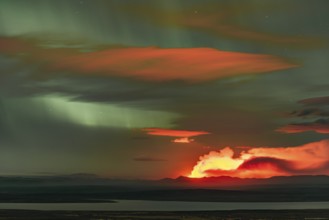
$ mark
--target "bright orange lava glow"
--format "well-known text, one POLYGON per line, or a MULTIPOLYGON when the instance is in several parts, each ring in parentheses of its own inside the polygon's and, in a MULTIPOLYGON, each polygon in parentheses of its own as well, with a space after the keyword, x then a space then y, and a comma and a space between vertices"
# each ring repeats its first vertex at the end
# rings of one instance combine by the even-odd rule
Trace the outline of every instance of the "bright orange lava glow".
POLYGON ((226 176, 244 178, 268 178, 274 176, 308 175, 329 175, 329 140, 322 140, 322 141, 311 143, 296 147, 260 148, 250 148, 234 156, 234 152, 229 146, 219 151, 212 151, 205 155, 201 156, 189 175, 190 178, 197 178, 221 176, 226 176))
POLYGON ((189 177, 194 178, 198 178, 205 177, 204 170, 211 170, 215 168, 217 169, 229 171, 227 170, 234 170, 238 168, 243 162, 243 160, 241 159, 234 159, 233 157, 234 153, 233 150, 227 147, 222 150, 218 152, 213 151, 206 155, 200 157, 200 161, 194 167, 189 177))

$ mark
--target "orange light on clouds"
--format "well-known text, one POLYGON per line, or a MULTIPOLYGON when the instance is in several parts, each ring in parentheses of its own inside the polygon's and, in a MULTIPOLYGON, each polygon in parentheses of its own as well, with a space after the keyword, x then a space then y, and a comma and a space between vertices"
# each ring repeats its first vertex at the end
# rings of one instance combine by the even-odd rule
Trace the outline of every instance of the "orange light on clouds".
POLYGON ((243 53, 237 52, 223 51, 207 48, 160 48, 156 47, 132 48, 113 48, 106 50, 69 56, 59 62, 53 63, 52 68, 57 69, 66 69, 86 74, 95 73, 106 75, 117 75, 127 77, 132 77, 150 81, 160 81, 181 80, 193 82, 197 82, 229 77, 246 74, 257 74, 298 67, 299 66, 285 59, 271 55, 243 53))
POLYGON ((235 170, 243 163, 243 159, 239 159, 233 158, 234 153, 232 149, 228 147, 226 147, 218 152, 214 151, 212 151, 208 154, 203 156, 201 156, 199 161, 194 167, 189 177, 196 178, 198 178, 207 176, 209 175, 204 172, 208 170, 219 169, 224 171, 231 170, 235 170))
POLYGON ((280 57, 264 54, 258 54, 224 51, 208 48, 170 48, 148 47, 131 47, 109 46, 105 49, 91 52, 83 52, 70 48, 47 48, 39 46, 37 42, 16 38, 0 38, 0 52, 17 57, 25 61, 41 64, 44 67, 42 73, 55 73, 60 70, 69 71, 75 74, 128 77, 149 81, 161 81, 180 80, 192 82, 199 82, 248 74, 258 74, 298 67, 298 65, 286 59, 280 57))
POLYGON ((177 138, 172 141, 172 142, 177 143, 190 143, 194 141, 194 139, 191 139, 187 137, 182 137, 184 138, 177 138))
POLYGON ((158 136, 162 136, 177 137, 176 139, 172 140, 172 142, 177 143, 190 143, 194 141, 195 140, 190 138, 190 137, 201 136, 199 135, 211 134, 208 132, 202 131, 198 131, 180 130, 163 129, 159 128, 146 128, 142 130, 148 133, 146 134, 158 136))
POLYGON ((209 134, 209 132, 202 131, 198 131, 180 130, 164 129, 160 128, 146 128, 142 130, 148 133, 146 134, 153 135, 162 136, 179 137, 190 137, 202 135, 207 134, 209 134))
POLYGON ((189 177, 194 178, 198 178, 216 176, 227 176, 243 178, 268 178, 274 176, 305 175, 325 175, 329 174, 329 139, 317 142, 311 143, 296 147, 262 148, 250 148, 249 150, 243 151, 234 158, 234 152, 232 148, 227 147, 219 151, 213 151, 201 157, 192 170, 189 177))
POLYGON ((312 131, 323 134, 328 134, 329 132, 329 124, 328 122, 321 124, 322 123, 312 122, 314 123, 298 124, 290 124, 280 128, 276 130, 276 131, 284 133, 300 133, 310 131, 312 131))

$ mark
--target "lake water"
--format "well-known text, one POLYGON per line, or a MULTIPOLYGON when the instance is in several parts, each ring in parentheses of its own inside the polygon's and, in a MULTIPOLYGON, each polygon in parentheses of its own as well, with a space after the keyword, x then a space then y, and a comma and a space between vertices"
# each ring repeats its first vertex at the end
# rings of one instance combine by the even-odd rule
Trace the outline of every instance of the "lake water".
POLYGON ((37 210, 73 210, 96 211, 200 211, 223 210, 264 210, 269 209, 273 210, 286 209, 329 209, 329 202, 270 202, 258 203, 234 202, 230 203, 220 202, 192 202, 170 201, 155 201, 133 200, 117 200, 116 203, 0 203, 0 209, 14 209, 37 210))

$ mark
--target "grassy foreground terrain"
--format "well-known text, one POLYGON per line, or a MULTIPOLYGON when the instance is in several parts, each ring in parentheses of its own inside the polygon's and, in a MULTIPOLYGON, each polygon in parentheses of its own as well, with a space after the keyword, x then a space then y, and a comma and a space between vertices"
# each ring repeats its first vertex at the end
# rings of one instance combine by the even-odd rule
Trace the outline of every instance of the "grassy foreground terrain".
POLYGON ((250 210, 220 211, 205 211, 183 212, 139 212, 95 211, 38 211, 16 210, 0 210, 0 219, 25 220, 31 219, 36 220, 47 219, 51 220, 60 219, 74 220, 79 219, 92 219, 96 220, 105 219, 109 219, 113 220, 117 219, 121 220, 136 219, 140 220, 145 219, 172 220, 178 219, 193 220, 211 219, 232 220, 305 220, 322 220, 329 219, 329 210, 275 210, 277 211, 269 210, 250 210))

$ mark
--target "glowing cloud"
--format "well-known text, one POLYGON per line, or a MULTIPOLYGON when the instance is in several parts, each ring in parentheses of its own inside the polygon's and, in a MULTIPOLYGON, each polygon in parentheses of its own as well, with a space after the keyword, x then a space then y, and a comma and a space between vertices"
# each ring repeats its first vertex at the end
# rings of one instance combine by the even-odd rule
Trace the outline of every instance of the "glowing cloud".
POLYGON ((156 128, 146 128, 142 130, 145 131, 150 135, 166 136, 175 137, 190 137, 202 135, 207 134, 209 134, 209 132, 201 131, 197 131, 179 130, 166 129, 156 128))
POLYGON ((299 133, 311 131, 323 134, 329 133, 329 121, 327 117, 329 116, 329 111, 328 107, 329 101, 329 96, 322 97, 316 97, 304 99, 297 102, 305 106, 301 110, 297 110, 290 112, 289 116, 295 117, 299 117, 299 122, 295 123, 291 123, 282 127, 277 129, 276 131, 284 133, 299 133), (306 118, 314 119, 311 121, 309 120, 305 121, 306 118))
POLYGON ((180 137, 175 139, 171 142, 180 143, 190 143, 194 141, 194 139, 190 139, 189 137, 193 137, 207 134, 211 134, 209 132, 201 131, 196 131, 180 130, 176 130, 157 128, 144 128, 146 129, 141 129, 146 132, 150 135, 161 136, 178 137, 180 137))
POLYGON ((266 178, 274 176, 304 175, 323 174, 329 174, 329 140, 324 140, 318 142, 310 143, 302 146, 294 147, 266 148, 252 148, 246 151, 243 151, 234 158, 234 152, 231 148, 227 147, 219 151, 213 151, 201 157, 197 163, 193 168, 189 177, 194 178, 198 178, 214 176, 228 176, 244 178, 266 178))
POLYGON ((51 66, 55 69, 67 69, 87 74, 90 73, 125 76, 140 78, 144 80, 158 81, 183 80, 197 82, 244 74, 255 74, 291 68, 297 66, 280 58, 269 55, 252 54, 222 51, 206 48, 184 48, 168 49, 162 48, 151 47, 147 48, 120 48, 70 56, 51 66))
POLYGON ((173 140, 172 142, 177 143, 190 143, 194 141, 194 139, 191 139, 187 137, 182 137, 184 138, 178 138, 173 140))
POLYGON ((277 131, 285 133, 299 133, 303 132, 312 131, 319 133, 323 133, 324 134, 329 133, 329 121, 325 119, 319 119, 313 122, 301 123, 290 124, 278 129, 277 130, 277 131))
POLYGON ((70 72, 91 75, 97 75, 129 77, 151 81, 160 81, 181 80, 193 82, 204 81, 223 78, 246 74, 257 74, 297 67, 297 65, 282 58, 270 55, 242 53, 236 52, 223 51, 207 48, 169 48, 147 47, 108 47, 103 50, 92 52, 81 52, 78 50, 70 48, 46 48, 39 46, 34 42, 11 38, 0 38, 0 52, 18 57, 24 61, 37 63, 44 67, 42 72, 63 71, 72 71, 70 72))
POLYGON ((218 152, 214 151, 212 151, 208 154, 200 157, 200 159, 198 163, 194 167, 190 175, 190 177, 194 177, 195 178, 208 176, 208 172, 212 170, 220 170, 225 172, 226 171, 235 170, 243 163, 243 159, 235 158, 233 158, 234 153, 232 149, 228 147, 226 147, 218 152))

